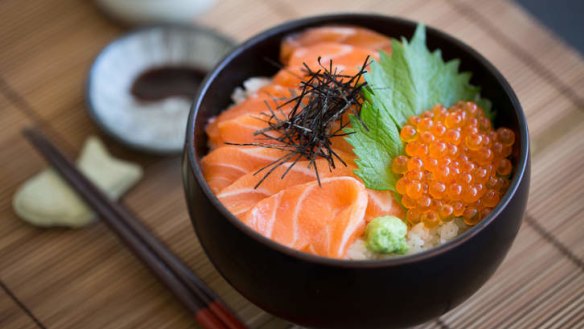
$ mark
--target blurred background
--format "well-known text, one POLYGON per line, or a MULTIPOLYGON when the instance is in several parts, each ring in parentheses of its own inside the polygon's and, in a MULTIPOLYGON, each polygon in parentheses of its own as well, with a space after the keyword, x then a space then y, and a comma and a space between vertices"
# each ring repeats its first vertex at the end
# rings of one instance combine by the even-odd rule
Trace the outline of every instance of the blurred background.
POLYGON ((577 49, 580 53, 584 53, 584 21, 581 14, 584 13, 584 1, 572 0, 515 0, 531 14, 562 38, 573 47, 577 49))

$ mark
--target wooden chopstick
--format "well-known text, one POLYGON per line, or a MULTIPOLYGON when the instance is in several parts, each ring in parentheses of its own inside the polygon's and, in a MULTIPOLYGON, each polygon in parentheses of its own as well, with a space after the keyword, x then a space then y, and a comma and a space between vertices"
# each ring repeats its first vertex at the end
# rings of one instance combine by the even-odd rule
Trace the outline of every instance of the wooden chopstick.
POLYGON ((222 328, 241 329, 246 327, 220 300, 218 296, 209 288, 177 257, 152 235, 148 229, 142 224, 124 207, 117 203, 112 201, 82 174, 40 131, 33 129, 26 129, 22 132, 31 143, 53 166, 61 175, 120 238, 154 273, 175 295, 183 304, 186 308, 194 314, 195 318, 204 328, 215 329, 222 328))

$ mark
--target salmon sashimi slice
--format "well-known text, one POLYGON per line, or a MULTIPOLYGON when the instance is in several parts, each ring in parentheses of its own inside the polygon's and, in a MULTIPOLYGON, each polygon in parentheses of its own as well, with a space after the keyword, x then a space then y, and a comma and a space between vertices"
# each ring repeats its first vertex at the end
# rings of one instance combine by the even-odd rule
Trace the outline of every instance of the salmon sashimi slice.
MULTIPOLYGON (((297 161, 292 167, 292 162, 287 162, 277 167, 262 181, 269 168, 258 173, 254 172, 250 172, 236 180, 234 183, 224 188, 217 196, 218 198, 228 210, 236 216, 241 218, 249 210, 260 201, 281 191, 292 186, 313 181, 317 179, 316 173, 313 167, 308 168, 309 160, 297 161)), ((337 161, 336 168, 330 170, 327 160, 323 159, 317 159, 315 163, 320 178, 339 176, 349 176, 355 168, 351 166, 344 166, 337 161)))
POLYGON ((264 129, 269 126, 266 121, 268 118, 261 115, 249 114, 245 114, 233 119, 224 121, 217 124, 217 134, 209 135, 209 143, 214 148, 225 145, 225 143, 242 144, 256 143, 267 144, 274 144, 279 142, 272 139, 280 135, 278 131, 268 131, 264 132, 266 136, 259 134, 255 134, 260 130, 264 129))
POLYGON ((242 218, 243 222, 262 235, 275 241, 292 248, 331 258, 343 258, 348 248, 363 231, 366 223, 364 217, 368 201, 366 189, 362 183, 352 177, 334 177, 322 179, 320 187, 317 181, 293 186, 259 202, 242 218))
POLYGON ((269 148, 257 147, 246 147, 226 145, 209 152, 206 156, 202 158, 201 163, 203 174, 212 191, 216 194, 226 187, 230 185, 239 178, 249 173, 276 161, 287 154, 283 151, 269 148))
POLYGON ((338 136, 330 139, 331 141, 331 146, 336 150, 343 152, 343 154, 349 154, 353 156, 354 158, 353 147, 346 139, 345 136, 338 136))
POLYGON ((328 68, 331 60, 333 65, 332 71, 337 73, 351 76, 357 74, 361 69, 367 58, 378 59, 379 55, 377 52, 370 49, 357 47, 338 43, 321 43, 311 46, 298 48, 291 54, 288 67, 302 67, 306 65, 313 71, 317 71, 321 69, 321 64, 328 68))
POLYGON ((221 146, 226 143, 239 144, 261 143, 262 144, 276 144, 281 142, 275 140, 281 133, 277 130, 268 130, 270 123, 274 123, 278 120, 287 120, 290 113, 296 106, 294 102, 284 104, 271 112, 268 110, 257 113, 245 113, 235 118, 218 122, 216 128, 216 132, 209 135, 209 143, 213 148, 221 146))
POLYGON ((390 215, 395 216, 399 218, 404 218, 404 211, 400 204, 396 200, 392 191, 382 191, 367 189, 368 195, 368 200, 369 200, 366 212, 365 219, 367 223, 376 218, 377 217, 390 215))
POLYGON ((276 109, 290 98, 293 91, 289 88, 273 85, 263 88, 257 93, 250 95, 247 99, 240 103, 233 105, 214 118, 207 124, 206 131, 209 138, 209 146, 212 148, 219 146, 216 141, 220 140, 219 131, 219 123, 234 119, 245 114, 258 114, 264 112, 268 113, 272 109, 276 109))
MULTIPOLYGON (((261 113, 259 114, 244 114, 233 119, 223 121, 216 124, 212 133, 208 130, 208 139, 212 149, 225 145, 226 142, 237 144, 248 144, 252 143, 273 144, 279 143, 265 136, 256 134, 260 130, 268 127, 268 117, 261 113)), ((353 146, 347 141, 342 129, 338 131, 339 127, 336 123, 329 129, 339 135, 334 137, 330 138, 331 146, 335 151, 340 151, 345 155, 350 155, 349 158, 353 158, 353 146)), ((282 119, 286 119, 286 117, 292 109, 294 104, 288 104, 277 110, 276 115, 282 119)), ((275 131, 266 131, 267 135, 273 137, 279 136, 279 132, 275 131)))
POLYGON ((296 66, 292 67, 285 67, 280 70, 274 77, 272 81, 276 84, 280 86, 291 88, 299 88, 302 81, 305 81, 307 76, 307 72, 303 66, 296 66))
POLYGON ((287 64, 289 59, 294 51, 299 48, 311 46, 325 42, 333 42, 365 48, 376 51, 382 50, 387 52, 391 52, 391 38, 371 30, 359 27, 349 26, 326 26, 307 29, 299 33, 290 35, 285 38, 281 45, 281 53, 280 57, 283 64, 287 64))

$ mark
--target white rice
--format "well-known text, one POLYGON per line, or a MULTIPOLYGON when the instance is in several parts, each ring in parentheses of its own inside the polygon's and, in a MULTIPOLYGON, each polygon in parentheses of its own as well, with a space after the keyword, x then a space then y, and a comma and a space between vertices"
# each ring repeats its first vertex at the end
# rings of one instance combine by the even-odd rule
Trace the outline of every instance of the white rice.
POLYGON ((267 85, 271 82, 271 78, 263 77, 251 77, 243 82, 243 87, 236 87, 231 96, 231 98, 236 105, 242 102, 251 95, 258 91, 261 88, 267 85))
MULTIPOLYGON (((408 231, 406 238, 409 248, 407 254, 413 254, 427 250, 440 245, 451 240, 468 228, 459 218, 455 220, 445 223, 435 228, 431 229, 426 228, 422 223, 418 223, 408 231)), ((347 258, 353 260, 383 259, 394 257, 397 255, 391 254, 386 255, 374 253, 367 249, 365 239, 357 239, 349 248, 347 254, 347 258)))

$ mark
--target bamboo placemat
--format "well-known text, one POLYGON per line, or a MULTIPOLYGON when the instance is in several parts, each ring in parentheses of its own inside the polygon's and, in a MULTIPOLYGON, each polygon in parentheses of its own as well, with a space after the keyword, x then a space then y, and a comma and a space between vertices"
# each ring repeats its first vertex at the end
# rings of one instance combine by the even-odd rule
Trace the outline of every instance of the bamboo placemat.
MULTIPOLYGON (((0 6, 0 285, 0 328, 190 328, 195 326, 187 313, 103 225, 98 223, 82 230, 40 230, 25 224, 16 217, 10 206, 12 195, 20 184, 46 165, 20 135, 21 127, 42 123, 57 135, 61 144, 72 152, 77 151, 90 133, 100 135, 117 156, 139 162, 145 167, 145 179, 123 199, 160 237, 235 308, 252 328, 290 328, 290 324, 272 317, 247 302, 219 277, 201 250, 192 231, 185 206, 180 178, 179 158, 164 158, 143 156, 118 146, 99 132, 88 116, 84 105, 83 88, 89 66, 99 50, 124 31, 99 13, 92 2, 68 0, 2 0, 0 6)), ((374 12, 420 20, 462 39, 483 54, 499 68, 517 92, 527 115, 533 143, 533 160, 531 194, 525 221, 508 256, 497 272, 479 292, 459 307, 421 328, 569 328, 584 327, 584 225, 581 214, 584 210, 584 177, 580 170, 584 157, 584 60, 510 1, 432 0, 360 0, 317 1, 309 0, 218 0, 216 6, 199 23, 213 27, 240 41, 277 23, 303 16, 335 12, 374 12)))

